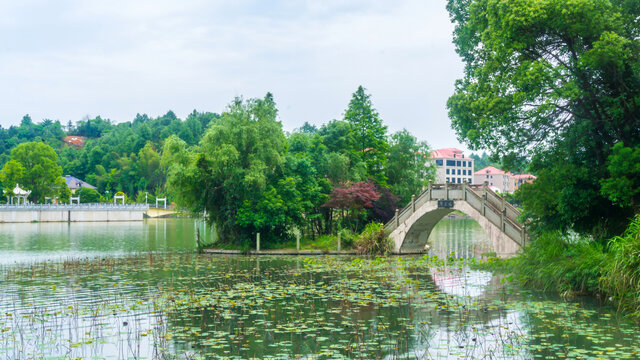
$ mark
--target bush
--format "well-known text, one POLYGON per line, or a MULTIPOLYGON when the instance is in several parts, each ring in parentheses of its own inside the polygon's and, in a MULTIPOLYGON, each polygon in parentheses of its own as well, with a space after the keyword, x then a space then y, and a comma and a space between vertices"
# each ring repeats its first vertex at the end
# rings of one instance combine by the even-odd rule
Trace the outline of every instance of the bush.
POLYGON ((578 293, 600 294, 627 310, 640 320, 640 215, 637 215, 627 228, 623 236, 618 236, 609 240, 607 249, 598 241, 582 238, 570 237, 557 232, 546 232, 541 234, 525 249, 521 255, 510 259, 490 259, 477 265, 482 268, 501 272, 514 273, 524 284, 537 289, 557 291, 563 294, 578 293))
POLYGON ((74 196, 79 196, 80 198, 80 202, 83 203, 99 203, 101 200, 100 194, 94 189, 85 187, 81 187, 75 191, 74 196))
POLYGON ((640 215, 637 215, 628 227, 624 235, 620 237, 615 237, 610 240, 610 252, 609 256, 610 260, 607 265, 605 274, 601 279, 600 284, 602 291, 618 300, 619 306, 629 309, 635 316, 640 316, 640 215))
POLYGON ((513 260, 513 267, 517 275, 524 283, 537 288, 547 290, 556 290, 562 293, 578 292, 583 293, 594 293, 598 291, 599 280, 604 272, 604 266, 606 258, 601 245, 591 240, 585 239, 573 240, 558 232, 546 232, 537 237, 524 251, 521 255, 513 260))
POLYGON ((348 229, 344 229, 340 231, 341 237, 341 245, 342 249, 348 249, 353 247, 355 241, 358 236, 348 229))
POLYGON ((392 248, 391 241, 384 229, 383 224, 373 222, 368 224, 367 224, 364 230, 354 242, 354 247, 358 254, 373 255, 384 255, 390 253, 392 248))

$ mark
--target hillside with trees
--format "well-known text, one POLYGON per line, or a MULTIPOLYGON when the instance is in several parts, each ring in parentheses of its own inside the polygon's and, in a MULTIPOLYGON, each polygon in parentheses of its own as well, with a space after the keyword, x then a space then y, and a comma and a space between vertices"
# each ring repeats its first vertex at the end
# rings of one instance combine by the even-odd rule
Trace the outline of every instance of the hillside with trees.
MULTIPOLYGON (((433 178, 434 171, 427 161, 430 151, 426 142, 419 140, 405 130, 390 135, 364 88, 359 86, 346 106, 343 118, 332 120, 318 127, 307 123, 290 133, 284 132, 277 116, 277 106, 271 93, 260 99, 235 98, 221 114, 195 111, 182 120, 171 111, 156 118, 138 114, 133 121, 116 124, 99 116, 64 125, 57 121, 46 120, 35 124, 27 114, 19 125, 1 130, 0 180, 5 188, 12 188, 17 183, 27 188, 36 186, 26 178, 32 166, 25 162, 37 153, 46 153, 52 164, 45 191, 37 190, 29 200, 36 202, 55 197, 65 202, 67 188, 60 183, 61 175, 71 175, 96 186, 102 201, 108 201, 117 192, 125 192, 129 201, 144 201, 145 197, 167 196, 180 207, 196 212, 206 211, 210 223, 215 225, 225 241, 241 245, 256 232, 269 233, 267 241, 287 239, 294 227, 302 230, 310 237, 333 233, 341 229, 359 231, 370 221, 388 222, 398 207, 403 206, 433 178), (66 136, 82 137, 82 146, 63 142, 66 136), (23 147, 36 149, 24 156, 23 147)), ((91 200, 97 197, 91 192, 91 200)))

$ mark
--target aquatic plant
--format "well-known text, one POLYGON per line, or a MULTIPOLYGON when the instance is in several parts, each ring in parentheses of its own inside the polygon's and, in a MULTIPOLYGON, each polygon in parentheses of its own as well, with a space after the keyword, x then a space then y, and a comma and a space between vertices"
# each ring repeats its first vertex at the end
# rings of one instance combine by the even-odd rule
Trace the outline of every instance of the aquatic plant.
POLYGON ((417 359, 482 358, 491 359, 566 358, 607 358, 638 357, 640 334, 632 325, 618 322, 612 314, 573 302, 563 302, 516 293, 513 286, 486 272, 469 270, 467 261, 448 256, 358 258, 354 257, 215 257, 190 253, 174 254, 149 253, 123 257, 13 265, 0 268, 0 358, 85 357, 184 359, 226 358, 231 359, 417 359))
POLYGON ((525 284, 546 290, 555 290, 563 294, 580 293, 597 293, 599 289, 598 284, 600 278, 604 272, 605 256, 602 246, 596 242, 585 239, 577 241, 569 239, 559 232, 548 232, 540 235, 524 251, 521 255, 512 261, 514 271, 525 284))

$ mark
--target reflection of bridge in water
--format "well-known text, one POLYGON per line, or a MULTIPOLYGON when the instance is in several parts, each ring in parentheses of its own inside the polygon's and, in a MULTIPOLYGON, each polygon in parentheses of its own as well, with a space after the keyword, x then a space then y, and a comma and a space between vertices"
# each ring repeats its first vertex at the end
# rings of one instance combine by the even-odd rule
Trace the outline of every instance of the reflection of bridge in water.
POLYGON ((429 253, 442 258, 452 255, 456 258, 463 259, 478 258, 487 253, 493 251, 492 247, 487 235, 479 224, 474 220, 470 218, 448 218, 444 217, 434 228, 430 234, 428 241, 429 253))
POLYGON ((417 197, 412 197, 411 203, 401 211, 397 211, 395 217, 385 225, 385 229, 394 242, 394 252, 399 253, 423 250, 435 225, 446 215, 456 210, 460 211, 468 215, 478 223, 484 229, 493 248, 499 256, 509 256, 518 251, 527 242, 527 236, 524 226, 518 222, 519 211, 497 194, 484 185, 451 184, 435 185, 430 184, 426 190, 417 197))

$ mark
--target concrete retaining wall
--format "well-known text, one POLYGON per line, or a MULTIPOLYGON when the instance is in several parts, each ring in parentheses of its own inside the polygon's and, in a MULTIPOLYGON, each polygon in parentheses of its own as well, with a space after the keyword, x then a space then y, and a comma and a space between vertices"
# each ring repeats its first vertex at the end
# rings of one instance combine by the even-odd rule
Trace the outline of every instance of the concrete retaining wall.
POLYGON ((55 222, 101 222, 124 221, 142 221, 145 210, 140 208, 136 209, 133 208, 129 209, 73 209, 69 208, 59 209, 13 209, 0 209, 0 223, 55 222))

